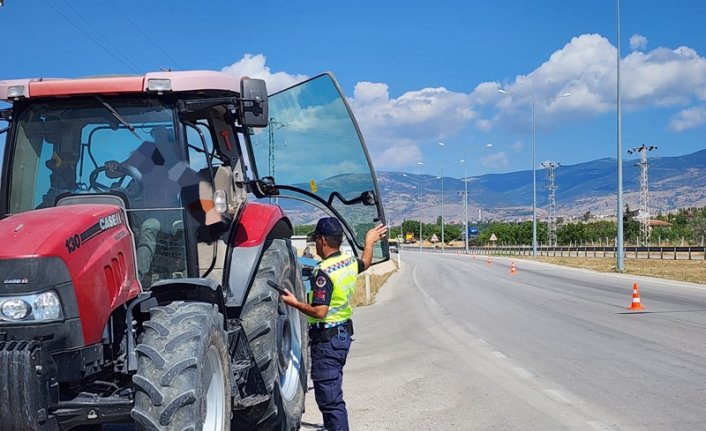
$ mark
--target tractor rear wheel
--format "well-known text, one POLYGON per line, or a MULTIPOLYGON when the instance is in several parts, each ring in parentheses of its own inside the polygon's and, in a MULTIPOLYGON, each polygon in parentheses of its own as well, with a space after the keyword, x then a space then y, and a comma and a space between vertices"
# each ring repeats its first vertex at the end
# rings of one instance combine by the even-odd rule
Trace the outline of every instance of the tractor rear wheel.
POLYGON ((151 430, 196 430, 221 431, 230 429, 231 411, 231 399, 230 394, 231 382, 230 361, 222 317, 216 305, 194 302, 174 302, 167 305, 154 308, 150 313, 150 320, 143 324, 144 330, 140 337, 136 351, 138 355, 138 369, 132 380, 136 391, 135 404, 131 414, 138 429, 151 430))
POLYGON ((299 429, 304 406, 304 397, 307 381, 308 336, 305 316, 282 302, 279 293, 267 282, 273 282, 280 286, 289 290, 301 300, 305 300, 305 295, 300 268, 290 241, 285 239, 275 239, 267 244, 241 314, 241 320, 254 357, 261 372, 268 391, 271 397, 269 402, 242 410, 234 410, 233 428, 238 430, 249 429, 287 431, 299 429))

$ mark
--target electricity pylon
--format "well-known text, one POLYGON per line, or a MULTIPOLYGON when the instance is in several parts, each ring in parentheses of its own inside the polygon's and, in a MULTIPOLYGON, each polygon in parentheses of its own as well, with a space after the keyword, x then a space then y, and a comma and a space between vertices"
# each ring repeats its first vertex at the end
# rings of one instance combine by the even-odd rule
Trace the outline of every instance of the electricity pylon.
POLYGON ((649 245, 649 239, 650 233, 649 224, 650 220, 648 188, 648 165, 647 156, 648 152, 658 148, 655 146, 647 146, 643 144, 639 147, 633 148, 628 150, 628 155, 639 151, 641 158, 640 163, 635 164, 635 166, 639 166, 641 171, 640 178, 640 197, 638 219, 640 223, 640 233, 638 241, 640 245, 645 246, 649 245))
POLYGON ((555 169, 559 167, 559 163, 549 161, 541 162, 541 166, 546 168, 548 184, 546 187, 548 191, 548 204, 549 208, 548 211, 549 215, 548 220, 548 246, 557 246, 556 219, 556 211, 555 194, 557 187, 555 184, 555 169))

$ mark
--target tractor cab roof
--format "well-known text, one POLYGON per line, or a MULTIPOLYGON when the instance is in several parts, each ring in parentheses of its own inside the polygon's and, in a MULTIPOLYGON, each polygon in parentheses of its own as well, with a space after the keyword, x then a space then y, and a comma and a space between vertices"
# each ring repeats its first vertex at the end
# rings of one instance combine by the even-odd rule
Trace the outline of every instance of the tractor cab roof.
POLYGON ((11 102, 23 99, 45 97, 62 97, 97 94, 109 95, 143 93, 200 92, 225 96, 236 96, 239 92, 241 79, 222 72, 201 70, 203 71, 149 72, 144 75, 126 76, 112 76, 90 77, 72 79, 58 78, 36 78, 8 80, 0 81, 0 100, 11 102))

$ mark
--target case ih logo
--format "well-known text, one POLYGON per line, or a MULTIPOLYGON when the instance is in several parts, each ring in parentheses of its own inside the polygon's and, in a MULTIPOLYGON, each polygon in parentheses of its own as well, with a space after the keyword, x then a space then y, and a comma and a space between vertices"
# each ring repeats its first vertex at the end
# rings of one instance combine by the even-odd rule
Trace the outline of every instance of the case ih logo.
POLYGON ((119 212, 103 217, 98 220, 99 221, 80 234, 76 233, 65 240, 65 246, 69 254, 78 250, 82 245, 102 232, 119 225, 123 223, 120 211, 119 212))
POLYGON ((116 213, 99 219, 99 225, 102 230, 106 230, 122 223, 120 213, 116 213))
POLYGON ((28 284, 29 282, 30 281, 26 278, 20 278, 16 279, 6 279, 2 282, 5 284, 28 284))

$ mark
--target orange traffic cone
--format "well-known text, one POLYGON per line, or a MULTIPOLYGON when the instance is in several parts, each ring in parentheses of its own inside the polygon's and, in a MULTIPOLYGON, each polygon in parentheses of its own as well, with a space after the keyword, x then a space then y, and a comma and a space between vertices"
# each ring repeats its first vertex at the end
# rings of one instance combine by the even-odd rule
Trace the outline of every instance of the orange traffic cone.
POLYGON ((476 255, 474 253, 472 256, 473 261, 474 260, 476 259, 476 255))
POLYGON ((630 307, 628 307, 628 310, 643 310, 644 308, 641 303, 640 300, 640 296, 638 287, 637 283, 634 283, 633 289, 633 293, 632 302, 630 307))
POLYGON ((510 270, 511 274, 515 274, 517 270, 515 265, 514 260, 511 264, 511 266, 510 270))
POLYGON ((492 264, 492 257, 490 256, 488 256, 487 261, 488 264, 492 264))

